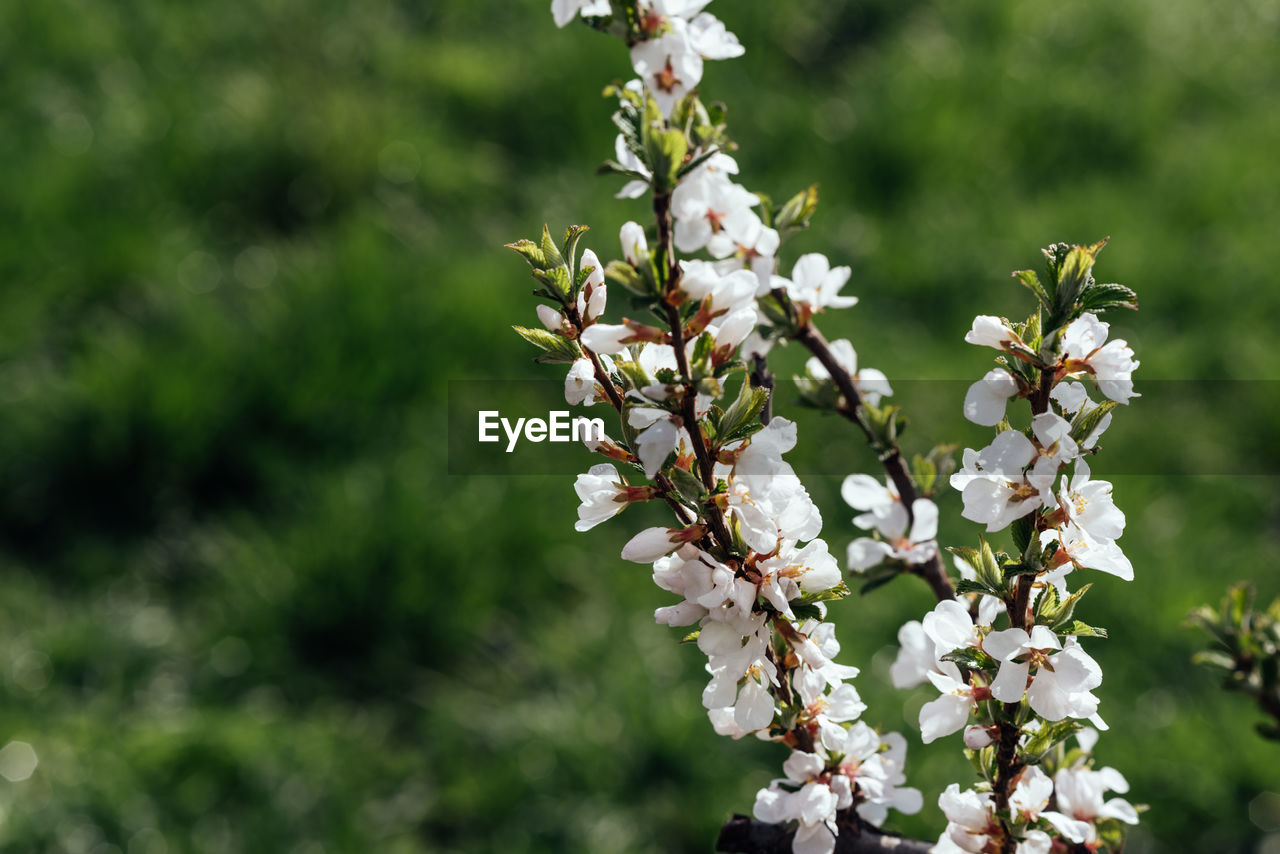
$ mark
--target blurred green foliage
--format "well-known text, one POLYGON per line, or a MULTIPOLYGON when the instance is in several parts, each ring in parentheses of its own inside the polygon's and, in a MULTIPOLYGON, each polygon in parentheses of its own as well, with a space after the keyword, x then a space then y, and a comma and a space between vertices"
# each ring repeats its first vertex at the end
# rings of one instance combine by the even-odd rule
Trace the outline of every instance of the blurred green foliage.
MULTIPOLYGON (((595 224, 587 244, 614 255, 615 226, 644 212, 590 172, 613 146, 602 85, 629 72, 621 46, 582 29, 554 30, 544 0, 169 3, 53 0, 0 5, 0 277, 0 741, 30 743, 40 763, 27 781, 0 780, 0 850, 19 852, 706 852, 721 821, 779 769, 777 749, 716 738, 699 707, 699 656, 650 618, 665 596, 616 553, 650 507, 584 536, 574 534, 570 478, 448 475, 445 402, 447 380, 547 378, 508 325, 533 322, 525 265, 500 247, 542 225, 595 224)), ((1112 238, 1098 273, 1139 290, 1143 312, 1114 318, 1143 361, 1137 380, 1238 380, 1212 399, 1175 399, 1145 415, 1142 398, 1116 418, 1131 448, 1162 448, 1170 473, 1115 478, 1138 580, 1098 579, 1085 609, 1112 637, 1089 645, 1106 669, 1102 709, 1115 731, 1098 748, 1152 807, 1130 850, 1251 852, 1280 819, 1249 802, 1280 787, 1276 749, 1251 732, 1252 712, 1187 663, 1199 639, 1178 628, 1184 613, 1242 577, 1272 597, 1280 558, 1275 334, 1280 120, 1280 9, 1273 2, 912 0, 722 0, 715 9, 749 48, 743 60, 709 64, 704 91, 728 102, 746 185, 779 198, 820 180, 823 202, 813 228, 788 251, 821 251, 852 267, 861 305, 824 323, 894 378, 976 379, 989 358, 960 343, 972 315, 1028 310, 1026 293, 1005 278, 1050 241, 1112 238)), ((895 693, 885 680, 897 626, 930 607, 924 586, 900 582, 834 610, 873 723, 908 731, 928 692, 895 693)), ((851 432, 802 413, 802 446, 832 474, 868 467, 851 432)), ((968 773, 954 744, 913 743, 908 772, 927 798, 968 773)), ((853 536, 833 475, 809 479, 836 550, 853 536)), ((904 444, 920 451, 962 426, 918 416, 904 444)), ((972 541, 954 496, 944 500, 944 542, 972 541)), ((939 831, 930 810, 898 825, 911 834, 939 831)))

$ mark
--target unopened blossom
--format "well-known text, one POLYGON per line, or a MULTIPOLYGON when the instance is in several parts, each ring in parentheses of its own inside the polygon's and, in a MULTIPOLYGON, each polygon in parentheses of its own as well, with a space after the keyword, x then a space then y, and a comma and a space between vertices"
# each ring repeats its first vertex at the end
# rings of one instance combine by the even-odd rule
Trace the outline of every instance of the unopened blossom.
POLYGON ((980 750, 992 744, 998 736, 998 728, 992 726, 973 725, 965 727, 963 738, 964 743, 967 748, 973 750, 980 750))
MULTIPOLYGON (((876 369, 870 368, 858 369, 857 353, 848 339, 838 339, 829 343, 828 348, 837 365, 849 375, 863 402, 871 406, 879 406, 883 396, 892 396, 893 390, 884 373, 876 369)), ((831 378, 830 373, 818 358, 812 357, 806 361, 806 373, 815 380, 825 381, 831 378)))
POLYGON ((606 324, 596 323, 584 329, 579 339, 583 346, 596 353, 614 355, 621 353, 628 343, 634 342, 637 338, 634 330, 625 324, 606 324))
POLYGON ((966 394, 963 410, 965 418, 975 424, 982 426, 994 426, 1004 419, 1008 401, 1019 393, 1018 383, 1008 371, 1000 368, 990 371, 980 380, 971 385, 966 394))
POLYGON ((538 304, 535 309, 539 320, 548 331, 555 332, 559 330, 564 322, 564 318, 559 311, 546 304, 538 304))
POLYGON ((647 259, 648 251, 646 235, 643 227, 633 221, 627 221, 620 229, 619 237, 624 258, 628 264, 637 267, 647 259))
POLYGON ((578 270, 591 270, 578 297, 578 310, 585 323, 589 323, 604 314, 607 298, 603 266, 594 252, 589 249, 584 249, 578 270))
POLYGON ((1098 699, 1090 692, 1102 683, 1102 669, 1079 645, 1075 638, 1069 638, 1065 647, 1048 627, 1037 625, 1029 632, 1016 628, 991 633, 983 640, 983 649, 1000 663, 999 672, 990 687, 991 694, 1002 702, 1019 702, 1025 694, 1034 712, 1047 720, 1056 721, 1068 717, 1089 718, 1097 713, 1098 699), (1033 677, 1030 671, 1033 665, 1037 668, 1033 677))
POLYGON ((1077 843, 1084 841, 1088 826, 1057 811, 1046 809, 1054 792, 1053 782, 1039 767, 1032 765, 1022 771, 1009 798, 1010 816, 1031 822, 1042 819, 1048 822, 1067 840, 1077 843))
POLYGON ((971 330, 965 334, 965 342, 976 345, 991 347, 998 350, 1006 350, 1012 345, 1025 346, 1015 331, 1002 319, 994 316, 980 315, 974 319, 971 330))
POLYGON ((650 563, 674 551, 683 543, 688 542, 692 528, 681 529, 677 528, 650 527, 633 536, 623 548, 622 559, 638 563, 650 563))
POLYGON ((840 296, 839 291, 847 282, 851 274, 850 268, 846 266, 832 268, 827 258, 820 253, 810 253, 800 257, 793 268, 791 278, 774 277, 773 288, 783 288, 793 301, 807 303, 815 313, 825 308, 839 309, 854 306, 859 300, 854 296, 840 296))
POLYGON ((1130 787, 1124 777, 1113 768, 1107 767, 1097 770, 1080 767, 1076 768, 1062 768, 1054 776, 1055 797, 1058 810, 1070 818, 1086 823, 1088 827, 1084 837, 1086 844, 1095 842, 1098 837, 1095 822, 1099 819, 1115 819, 1131 825, 1137 824, 1139 820, 1137 810, 1127 801, 1121 798, 1105 799, 1105 792, 1109 790, 1122 794, 1126 793, 1130 787))
POLYGON ((562 28, 572 21, 578 14, 585 16, 607 16, 611 14, 611 10, 609 0, 552 0, 551 9, 556 26, 562 28))
POLYGON ((1133 358, 1134 352, 1123 339, 1106 342, 1110 324, 1100 321, 1093 313, 1085 313, 1066 327, 1062 334, 1062 356, 1066 372, 1070 374, 1082 372, 1093 375, 1101 392, 1109 399, 1124 404, 1137 395, 1133 390, 1132 374, 1141 364, 1133 358))

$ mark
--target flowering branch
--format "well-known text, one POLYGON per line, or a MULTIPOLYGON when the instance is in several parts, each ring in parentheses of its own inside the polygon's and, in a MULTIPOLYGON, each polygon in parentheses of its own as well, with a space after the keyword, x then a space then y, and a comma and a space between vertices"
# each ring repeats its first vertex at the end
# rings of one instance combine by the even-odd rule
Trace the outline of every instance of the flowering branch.
MULTIPOLYGON (((861 395, 853 379, 832 353, 827 341, 809 318, 793 332, 793 337, 816 357, 830 376, 843 398, 837 408, 839 413, 861 429, 869 445, 878 450, 881 463, 896 488, 907 517, 907 526, 914 522, 912 508, 919 497, 912 479, 906 470, 897 442, 887 443, 873 432, 864 420, 864 407, 861 395)), ((955 592, 935 549, 930 557, 922 563, 909 564, 911 571, 924 578, 940 602, 954 599, 955 592)))
POLYGON ((551 0, 558 25, 579 18, 626 43, 638 79, 606 91, 618 99, 616 156, 602 169, 628 178, 618 197, 652 197, 652 229, 628 221, 619 231, 622 258, 603 265, 592 250, 577 251, 585 226, 570 228, 559 246, 548 235, 510 245, 531 264, 542 330, 515 328, 549 363, 569 364, 565 400, 586 407, 606 400, 619 416, 620 437, 590 437, 587 447, 609 459, 577 478, 579 531, 587 531, 639 501, 662 498, 680 525, 640 530, 622 549, 623 560, 652 565, 653 581, 680 600, 654 612, 659 624, 694 628, 685 635, 708 659, 703 703, 716 732, 736 739, 749 735, 789 747, 781 776, 757 793, 753 821, 736 817, 722 829, 721 850, 831 854, 835 851, 926 851, 932 846, 878 831, 892 809, 911 814, 923 806, 920 791, 904 786, 906 740, 859 720, 866 708, 851 682, 858 669, 835 662, 840 649, 826 607, 849 592, 821 534, 822 517, 784 456, 796 443, 796 425, 772 415, 767 353, 772 342, 794 340, 813 353, 799 386, 806 403, 837 411, 857 425, 880 458, 886 480, 851 474, 841 488, 866 535, 849 544, 848 566, 868 578, 863 591, 907 569, 927 579, 939 601, 933 612, 899 631, 903 649, 891 672, 896 686, 931 681, 943 694, 920 712, 923 741, 958 731, 984 780, 967 792, 952 783, 938 801, 950 824, 933 850, 1048 854, 1055 839, 1094 851, 1118 851, 1138 809, 1103 792, 1128 790, 1118 771, 1092 768, 1092 739, 1076 718, 1104 728, 1093 693, 1102 673, 1077 640, 1106 634, 1072 617, 1088 586, 1070 592, 1064 578, 1075 568, 1091 568, 1130 578, 1133 570, 1115 542, 1124 526, 1106 483, 1092 480, 1085 457, 1109 422, 1111 408, 1132 398, 1133 353, 1123 341, 1111 341, 1095 313, 1137 306, 1132 290, 1094 282, 1091 267, 1101 247, 1050 246, 1047 285, 1027 270, 1016 275, 1040 303, 1025 324, 979 316, 966 340, 1000 350, 1000 366, 968 390, 965 417, 999 430, 991 447, 965 451, 965 468, 949 480, 964 496, 964 516, 994 532, 1012 525, 1014 556, 990 548, 953 549, 962 580, 953 587, 939 558, 934 485, 949 473, 951 449, 942 445, 906 464, 897 442, 902 423, 885 374, 858 366, 851 342, 825 340, 813 315, 857 303, 839 292, 851 274, 816 252, 801 256, 785 278, 776 262, 784 238, 807 225, 818 203, 812 186, 777 209, 737 183, 722 111, 697 97, 704 61, 739 56, 743 46, 698 0, 551 0), (634 309, 658 320, 603 323, 609 287, 627 291, 634 309), (1015 430, 1004 415, 1009 399, 1030 403, 1031 427, 1015 430), (1109 400, 1095 405, 1077 380, 1088 375, 1109 400), (1063 741, 1073 734, 1082 745, 1068 754, 1063 741))
POLYGON ((1196 654, 1193 660, 1197 663, 1222 671, 1224 689, 1241 693, 1253 698, 1261 710, 1274 720, 1257 724, 1258 733, 1267 739, 1280 741, 1280 596, 1264 611, 1255 610, 1254 604, 1255 590, 1250 583, 1236 583, 1229 588, 1220 608, 1216 610, 1207 605, 1194 609, 1188 617, 1188 624, 1199 628, 1208 634, 1213 642, 1210 648, 1196 654))

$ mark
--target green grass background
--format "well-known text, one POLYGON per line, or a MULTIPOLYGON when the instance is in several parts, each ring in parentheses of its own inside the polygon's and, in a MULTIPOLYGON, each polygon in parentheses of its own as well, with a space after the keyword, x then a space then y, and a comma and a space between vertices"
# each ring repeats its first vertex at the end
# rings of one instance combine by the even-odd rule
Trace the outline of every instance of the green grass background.
MULTIPOLYGON (((53 0, 0 5, 0 739, 31 743, 41 763, 29 781, 0 781, 0 851, 114 854, 201 852, 709 852, 719 823, 779 771, 780 749, 716 738, 700 708, 701 658, 650 616, 668 597, 616 554, 630 532, 661 514, 640 507, 586 535, 575 534, 571 475, 477 476, 447 452, 447 383, 548 378, 508 326, 533 321, 526 267, 500 244, 574 221, 596 226, 587 244, 613 256, 617 226, 644 208, 611 199, 617 183, 591 174, 613 148, 603 84, 629 73, 621 46, 580 28, 555 31, 543 0, 165 3, 53 0)), ((1187 662, 1200 639, 1178 625, 1187 610, 1244 577, 1274 596, 1280 547, 1277 486, 1280 126, 1280 8, 1273 2, 970 0, 722 0, 713 7, 748 46, 743 60, 708 64, 704 91, 728 102, 745 184, 779 198, 819 180, 824 201, 814 227, 786 252, 820 251, 851 267, 860 306, 823 320, 829 337, 851 336, 865 361, 903 379, 972 381, 989 359, 961 341, 974 313, 1021 314, 1031 304, 1007 272, 1037 264, 1040 245, 1112 236, 1098 275, 1136 287, 1144 309, 1113 320, 1140 355, 1139 400, 1121 414, 1094 470, 1113 469, 1137 580, 1097 578, 1084 615, 1113 634, 1088 646, 1104 665, 1102 761, 1122 769, 1150 810, 1130 851, 1278 851, 1280 769, 1280 749, 1250 732, 1256 713, 1187 662)), ((896 627, 931 606, 925 587, 905 581, 832 608, 873 723, 909 733, 909 775, 931 803, 947 781, 969 779, 955 741, 921 747, 912 722, 929 691, 895 692, 886 682, 896 627)), ((845 425, 801 412, 802 461, 835 551, 855 535, 837 495, 839 476, 873 464, 845 425)), ((949 403, 918 393, 908 450, 975 434, 955 417, 964 383, 951 383, 949 403)), ((969 543, 975 536, 953 493, 942 499, 944 543, 969 543)), ((922 836, 941 830, 933 808, 897 827, 922 836)))

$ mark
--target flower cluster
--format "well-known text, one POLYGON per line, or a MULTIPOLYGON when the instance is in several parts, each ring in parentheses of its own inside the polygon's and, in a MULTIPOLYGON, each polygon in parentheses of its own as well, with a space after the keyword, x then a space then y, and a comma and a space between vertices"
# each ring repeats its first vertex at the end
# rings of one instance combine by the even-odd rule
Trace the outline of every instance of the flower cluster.
POLYGON ((931 682, 941 694, 920 711, 925 743, 961 730, 985 779, 969 792, 952 785, 939 803, 949 822, 937 850, 1048 852, 1053 837, 1116 850, 1118 825, 1136 822, 1136 809, 1102 793, 1125 790, 1123 778, 1110 769, 1094 772, 1087 747, 1068 756, 1062 742, 1088 722, 1103 730, 1096 694, 1102 672, 1077 639, 1106 634, 1073 617, 1087 586, 1071 592, 1066 578, 1078 568, 1132 578, 1132 569, 1117 543, 1125 524, 1107 483, 1093 479, 1087 462, 1116 405, 1133 398, 1133 352, 1096 315, 1134 303, 1131 290, 1094 282, 1091 266, 1100 247, 1050 247, 1047 286, 1030 271, 1016 274, 1041 303, 1025 324, 979 316, 966 340, 999 350, 999 364, 966 395, 965 416, 999 431, 988 448, 964 451, 963 468, 953 475, 948 445, 905 462, 896 441, 902 424, 885 374, 860 366, 850 341, 827 342, 813 323, 816 314, 857 304, 844 290, 852 272, 817 253, 802 254, 784 276, 778 260, 786 239, 806 226, 818 203, 812 186, 778 207, 740 185, 720 107, 704 105, 697 92, 705 60, 737 57, 743 48, 700 0, 552 0, 558 26, 577 18, 626 42, 637 79, 605 90, 617 99, 615 156, 601 170, 626 178, 618 197, 651 201, 652 225, 628 222, 619 229, 620 256, 606 263, 579 244, 586 227, 511 244, 528 262, 537 283, 539 328, 515 327, 547 363, 567 365, 564 394, 571 405, 612 407, 617 432, 587 440, 587 449, 607 459, 577 478, 578 531, 590 530, 636 502, 662 501, 675 518, 632 535, 621 558, 650 566, 655 585, 677 598, 654 611, 657 623, 681 629, 707 660, 702 702, 717 734, 778 742, 790 750, 780 776, 758 792, 754 812, 759 821, 791 824, 796 854, 831 854, 843 827, 862 834, 885 821, 890 810, 916 812, 923 798, 904 778, 906 740, 866 724, 854 667, 842 664, 828 607, 849 593, 822 533, 822 516, 785 456, 797 444, 796 424, 772 414, 766 356, 775 342, 797 342, 812 354, 797 387, 808 404, 837 412, 861 430, 884 466, 886 479, 851 474, 841 491, 864 535, 848 546, 847 564, 870 587, 906 572, 926 579, 940 600, 935 610, 899 631, 903 649, 891 673, 899 687, 931 682), (990 548, 954 549, 961 580, 954 589, 940 561, 934 489, 947 481, 963 494, 964 516, 994 532, 1012 527, 1014 556, 990 548), (1033 415, 1025 432, 1009 424, 1008 403, 1028 399, 1033 415), (1090 377, 1106 400, 1095 404, 1085 387, 1090 377), (622 301, 632 316, 605 318, 622 301))
POLYGON ((959 731, 985 777, 978 789, 963 792, 953 784, 939 802, 950 823, 935 850, 1049 852, 1053 838, 1090 845, 1090 850, 1117 850, 1122 833, 1114 823, 1136 824, 1138 812, 1124 801, 1101 802, 1104 788, 1125 792, 1124 779, 1111 769, 1095 773, 1087 765, 1096 730, 1072 765, 1062 742, 1089 721, 1098 731, 1107 727, 1098 713, 1102 668, 1082 647, 1080 637, 1105 637, 1105 632, 1075 618, 1076 607, 1090 585, 1071 591, 1068 578, 1077 569, 1094 569, 1131 581, 1134 571, 1117 542, 1126 525, 1109 483, 1094 479, 1086 459, 1110 423, 1113 407, 1133 399, 1133 350, 1122 340, 1107 341, 1109 328, 1095 312, 1134 305, 1132 292, 1118 285, 1097 285, 1090 272, 1103 243, 1088 247, 1053 246, 1047 249, 1048 288, 1030 271, 1017 274, 1041 302, 1025 324, 988 316, 977 317, 965 341, 1000 351, 999 366, 969 388, 963 408, 967 419, 999 431, 987 448, 964 450, 962 469, 950 477, 951 486, 962 493, 964 518, 984 525, 988 534, 1012 527, 1015 554, 996 553, 984 537, 977 549, 953 548, 963 579, 958 586, 965 601, 941 601, 923 620, 902 626, 892 678, 902 688, 930 681, 941 695, 921 708, 919 722, 925 744, 959 731), (1025 431, 1010 424, 1008 402, 1026 398, 1032 412, 1025 431), (1091 376, 1107 401, 1093 403, 1082 380, 1091 376), (1044 767, 1060 769, 1051 778, 1044 767))

